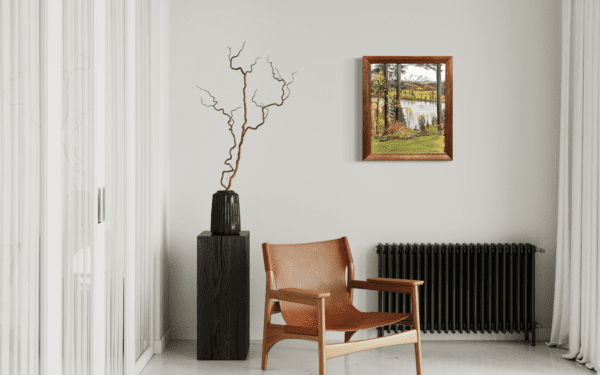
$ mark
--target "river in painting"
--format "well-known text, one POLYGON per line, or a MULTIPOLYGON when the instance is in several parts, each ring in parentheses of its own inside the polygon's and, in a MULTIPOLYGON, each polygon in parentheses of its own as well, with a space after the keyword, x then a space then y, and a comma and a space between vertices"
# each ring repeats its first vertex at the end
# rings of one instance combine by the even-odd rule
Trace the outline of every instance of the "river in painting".
MULTIPOLYGON (((418 127, 418 120, 419 116, 424 115, 429 116, 430 119, 437 116, 437 103, 430 101, 405 100, 401 100, 401 105, 404 111, 406 111, 406 108, 411 108, 413 115, 413 119, 406 118, 407 124, 410 128, 414 129, 418 127)), ((445 107, 445 103, 442 102, 442 112, 445 107)))

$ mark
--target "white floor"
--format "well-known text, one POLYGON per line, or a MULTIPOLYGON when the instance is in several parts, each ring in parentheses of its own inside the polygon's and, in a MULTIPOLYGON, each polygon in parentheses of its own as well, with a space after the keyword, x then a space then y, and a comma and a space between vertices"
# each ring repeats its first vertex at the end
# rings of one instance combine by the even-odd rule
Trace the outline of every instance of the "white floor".
MULTIPOLYGON (((560 349, 547 347, 543 342, 538 342, 534 348, 524 341, 422 341, 424 375, 451 374, 472 375, 503 374, 562 374, 597 374, 579 363, 560 358, 567 351, 560 349)), ((318 362, 316 348, 316 343, 297 340, 285 340, 275 345, 270 351, 267 371, 261 370, 261 341, 251 341, 248 360, 244 361, 196 361, 196 341, 175 341, 170 343, 162 355, 155 355, 141 375, 176 374, 174 375, 203 374, 227 375, 232 374, 246 374, 267 375, 272 374, 301 375, 318 374, 318 362)), ((416 374, 413 344, 370 350, 332 359, 327 361, 327 375, 384 375, 411 375, 416 374)))

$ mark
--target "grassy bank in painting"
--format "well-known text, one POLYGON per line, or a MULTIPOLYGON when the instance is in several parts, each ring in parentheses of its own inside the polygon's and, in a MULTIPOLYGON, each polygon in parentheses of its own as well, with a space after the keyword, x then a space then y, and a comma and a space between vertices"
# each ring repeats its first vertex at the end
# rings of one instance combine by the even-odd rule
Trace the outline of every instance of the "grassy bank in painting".
POLYGON ((378 139, 372 137, 371 150, 372 153, 394 153, 401 154, 424 153, 444 153, 444 136, 440 135, 432 135, 430 136, 423 136, 410 139, 392 139, 382 142, 378 139))

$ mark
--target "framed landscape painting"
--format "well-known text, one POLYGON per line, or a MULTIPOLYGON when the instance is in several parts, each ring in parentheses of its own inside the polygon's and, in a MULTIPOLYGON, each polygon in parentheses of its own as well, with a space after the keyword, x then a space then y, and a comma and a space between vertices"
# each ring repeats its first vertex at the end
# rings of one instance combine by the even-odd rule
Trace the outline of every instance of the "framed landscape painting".
POLYGON ((363 160, 453 160, 452 136, 452 56, 363 56, 363 160))

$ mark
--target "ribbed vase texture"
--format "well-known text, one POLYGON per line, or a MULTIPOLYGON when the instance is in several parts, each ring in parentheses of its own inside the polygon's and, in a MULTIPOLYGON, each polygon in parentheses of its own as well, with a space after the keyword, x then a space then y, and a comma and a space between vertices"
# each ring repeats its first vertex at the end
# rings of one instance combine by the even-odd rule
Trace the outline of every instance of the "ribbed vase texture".
POLYGON ((240 233, 240 219, 239 198, 238 194, 233 191, 220 190, 213 194, 211 217, 211 231, 213 235, 232 235, 240 233))

